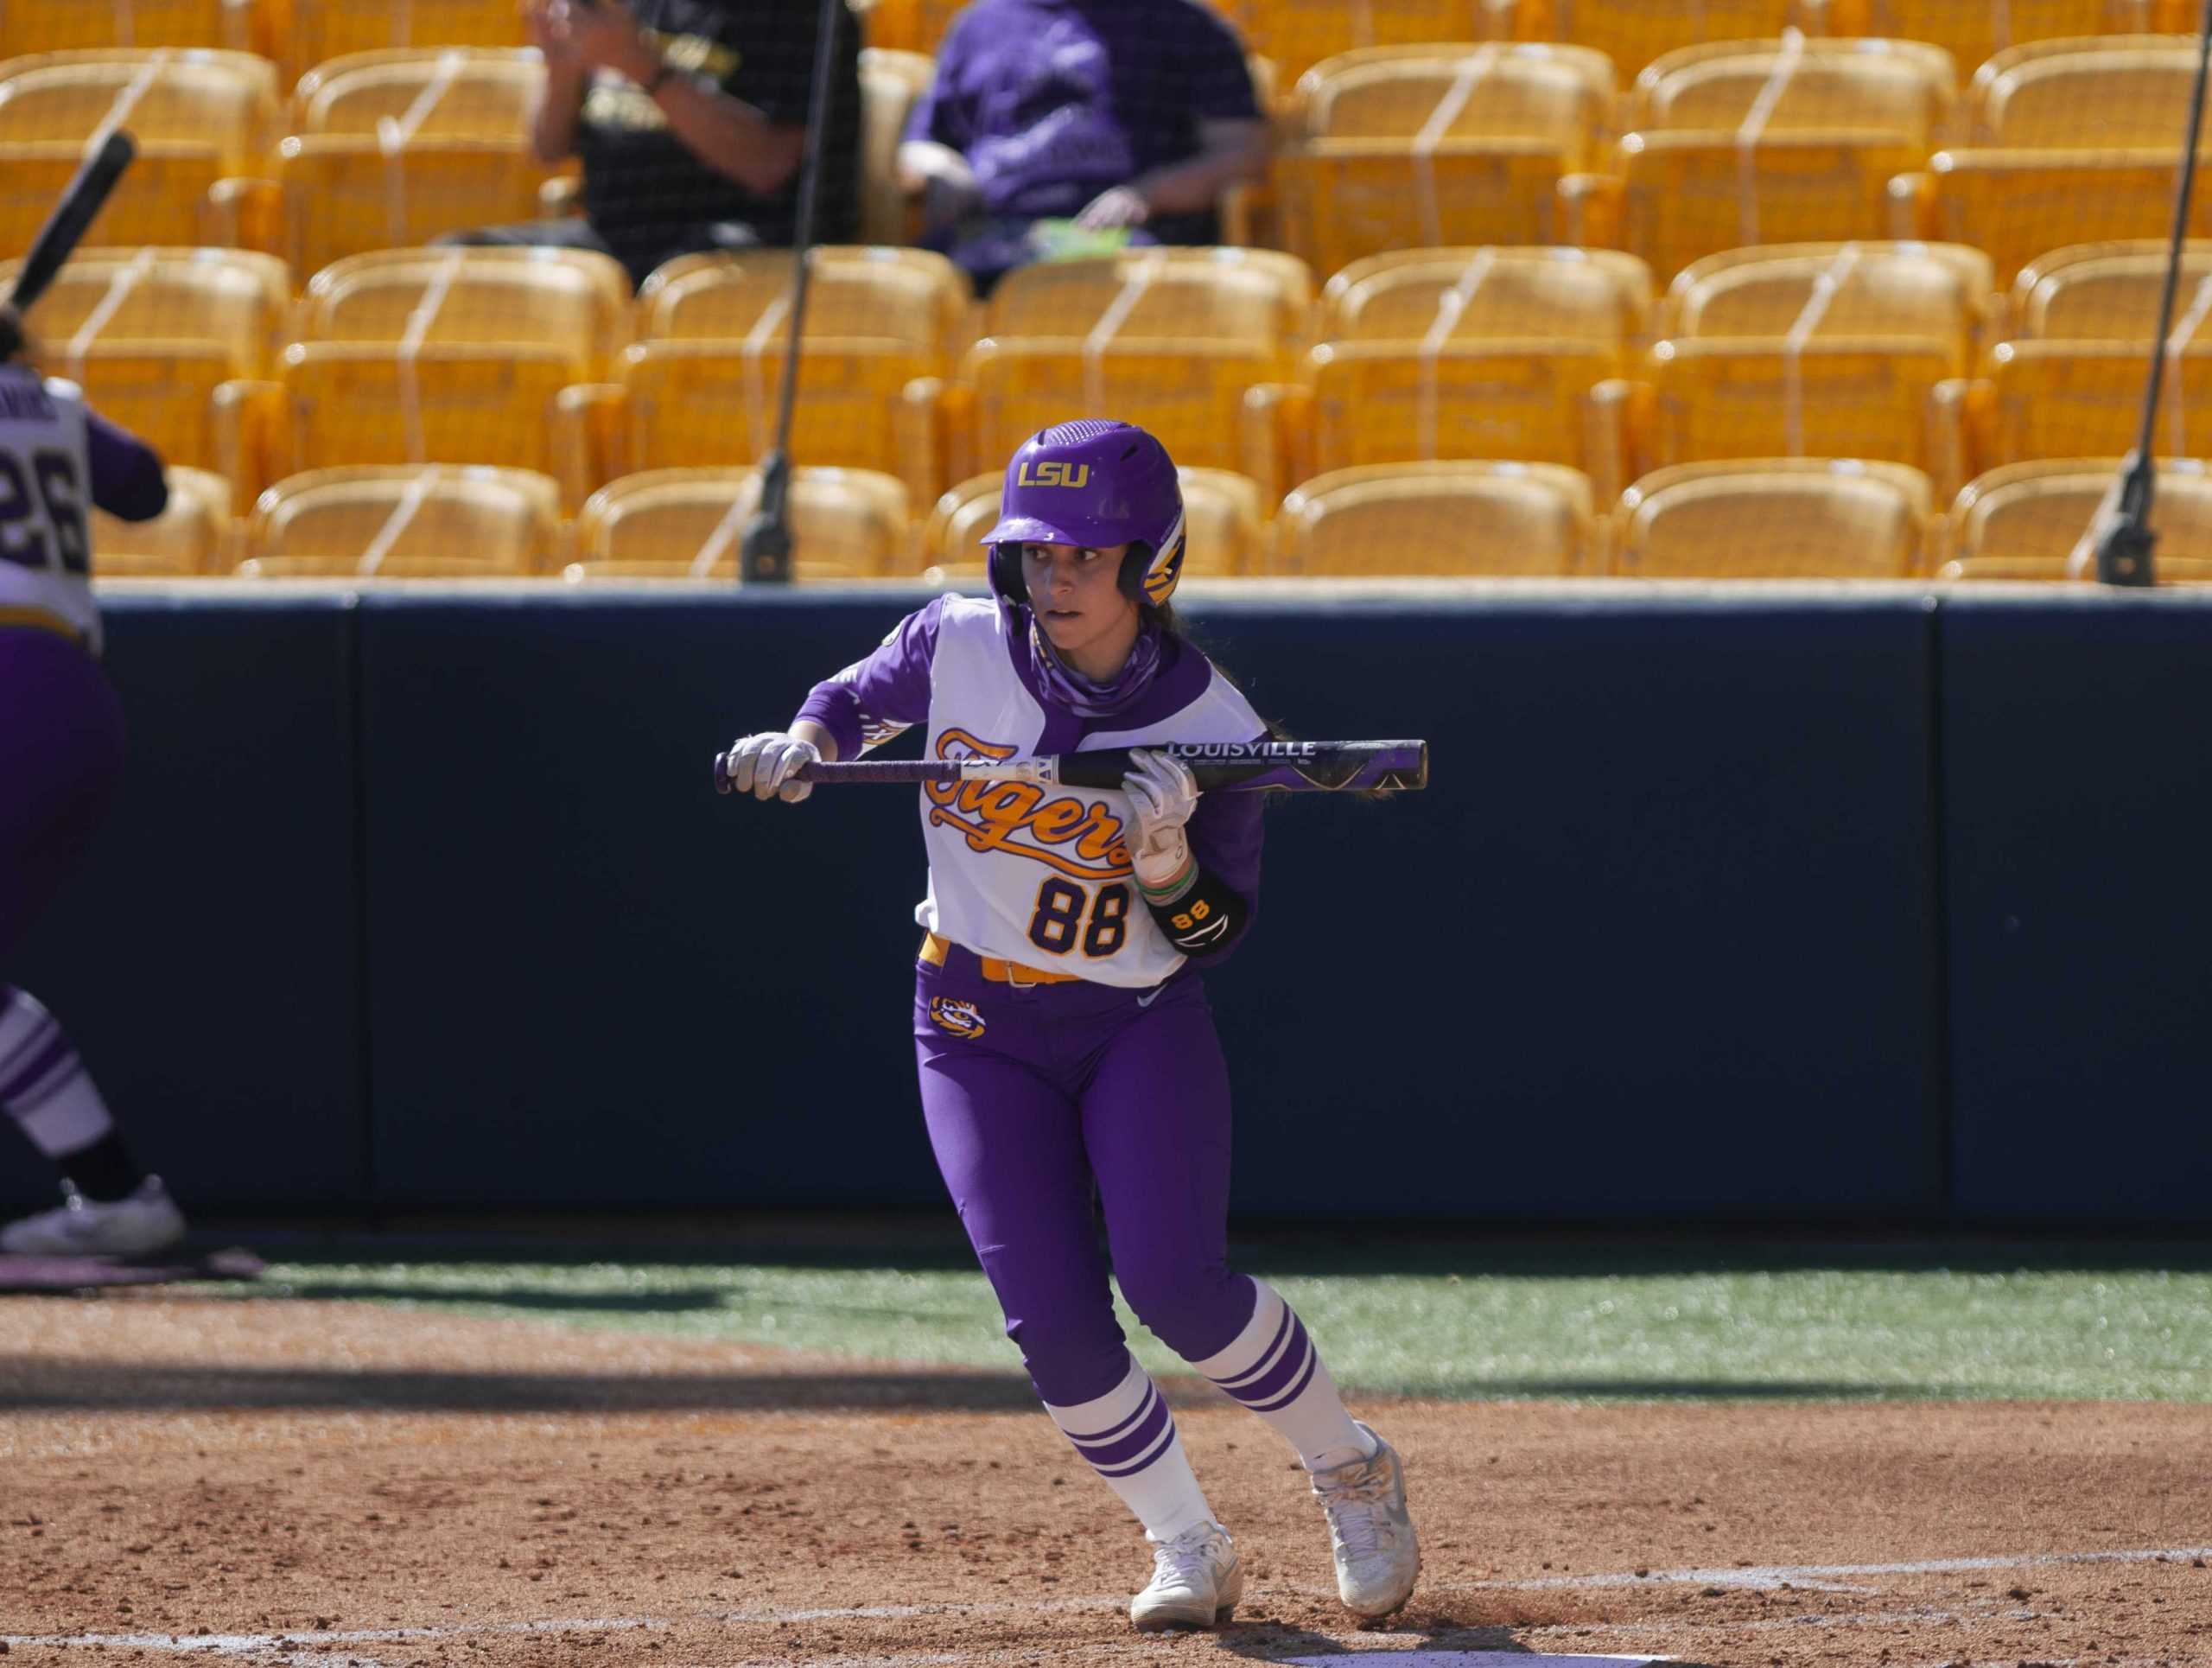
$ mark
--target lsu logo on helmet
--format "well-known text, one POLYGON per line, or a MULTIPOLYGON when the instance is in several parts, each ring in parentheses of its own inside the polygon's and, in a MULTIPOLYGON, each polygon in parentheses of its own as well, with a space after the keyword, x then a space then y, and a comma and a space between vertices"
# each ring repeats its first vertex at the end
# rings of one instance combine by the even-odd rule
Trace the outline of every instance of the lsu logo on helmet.
POLYGON ((952 1036, 964 1040, 980 1038, 985 1032, 985 1022, 972 1001, 937 996, 931 999, 929 1011, 931 1021, 952 1036))

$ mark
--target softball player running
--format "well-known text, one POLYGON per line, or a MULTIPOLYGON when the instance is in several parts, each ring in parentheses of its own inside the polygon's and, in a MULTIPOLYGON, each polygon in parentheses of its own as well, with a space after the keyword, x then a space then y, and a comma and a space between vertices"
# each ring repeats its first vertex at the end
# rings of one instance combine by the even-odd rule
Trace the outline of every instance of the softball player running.
POLYGON ((0 1229, 0 1251, 41 1255, 144 1255, 179 1238, 185 1223, 160 1182, 135 1164, 80 1060, 55 1021, 32 996, 6 983, 10 962, 27 930, 80 859, 111 798, 122 767, 123 729, 118 702, 97 659, 101 627, 90 583, 89 506, 134 521, 159 515, 168 497, 160 459, 149 447, 88 411, 72 384, 44 380, 22 360, 23 330, 15 309, 0 306, 0 1105, 61 1172, 65 1205, 0 1229))
POLYGON ((1136 763, 1118 792, 1077 793, 1023 782, 926 786, 918 808, 930 868, 913 1018, 925 1119, 939 1167, 1047 1413, 1144 1526, 1156 1568, 1129 1609, 1136 1627, 1202 1627, 1230 1619, 1243 1591, 1238 1554, 1192 1472, 1166 1404, 1116 1324, 1093 1206, 1103 1212, 1114 1275, 1136 1315, 1187 1362, 1274 1427, 1299 1453, 1327 1518, 1342 1601, 1363 1618, 1390 1614, 1409 1598, 1420 1563, 1397 1453, 1351 1417, 1302 1324, 1276 1290, 1226 1265, 1230 1088, 1198 964, 1222 959, 1250 929, 1257 905, 1262 795, 1199 793, 1185 767, 1145 744, 1263 740, 1266 729, 1239 691, 1179 633, 1169 607, 1185 553, 1183 507, 1174 464, 1156 438, 1125 423, 1081 420, 1042 430, 1009 462, 1000 520, 988 536, 992 601, 944 596, 906 619, 876 652, 813 689, 788 730, 745 737, 731 761, 735 790, 797 803, 812 791, 791 774, 814 760, 849 759, 918 723, 933 758, 1027 756, 1128 745, 1136 763))

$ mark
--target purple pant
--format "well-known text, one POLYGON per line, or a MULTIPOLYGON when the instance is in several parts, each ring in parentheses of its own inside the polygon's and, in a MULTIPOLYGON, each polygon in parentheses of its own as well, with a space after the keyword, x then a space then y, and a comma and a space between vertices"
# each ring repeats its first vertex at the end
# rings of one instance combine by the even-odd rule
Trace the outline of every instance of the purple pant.
POLYGON ((925 1119, 938 1165, 1040 1397, 1052 1406, 1076 1406, 1111 1391, 1128 1372, 1124 1337, 1113 1315, 1098 1214, 1123 1296, 1148 1328, 1186 1359, 1201 1359, 1227 1346, 1250 1319, 1256 1298, 1251 1283, 1227 1267, 1226 1219, 1230 1172, 1230 1096, 1226 1070, 1200 978, 1186 971, 1151 994, 1079 982, 1023 989, 983 980, 974 956, 955 945, 944 966, 920 965, 914 1019, 925 1119))
POLYGON ((123 767, 124 732, 119 701, 96 661, 77 644, 46 630, 0 626, 0 985, 6 982, 9 959, 29 926, 83 858, 92 834, 105 816, 123 767))

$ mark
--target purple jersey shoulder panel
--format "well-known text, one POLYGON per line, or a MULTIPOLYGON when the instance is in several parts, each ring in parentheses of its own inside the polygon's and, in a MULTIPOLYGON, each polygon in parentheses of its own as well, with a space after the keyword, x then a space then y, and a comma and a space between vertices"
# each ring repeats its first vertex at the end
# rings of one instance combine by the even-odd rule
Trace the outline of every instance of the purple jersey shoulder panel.
POLYGON ((929 716, 932 662, 946 605, 960 599, 950 592, 905 618, 873 653, 813 687, 795 717, 817 723, 836 740, 839 759, 851 760, 929 716))
POLYGON ((92 496, 98 507, 125 521, 144 521, 159 516, 167 505, 168 491, 162 461, 151 446, 87 408, 86 411, 87 450, 92 496))

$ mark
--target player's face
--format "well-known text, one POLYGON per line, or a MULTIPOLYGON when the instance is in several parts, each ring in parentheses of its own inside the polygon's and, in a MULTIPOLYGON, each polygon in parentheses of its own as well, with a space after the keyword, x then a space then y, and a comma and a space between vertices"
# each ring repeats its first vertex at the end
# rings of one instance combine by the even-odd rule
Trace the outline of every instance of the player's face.
POLYGON ((1119 669, 1135 640, 1138 621, 1138 604, 1121 591, 1117 581, 1127 544, 1096 548, 1056 544, 1025 544, 1021 563, 1033 613, 1052 644, 1077 670, 1091 676, 1110 676, 1119 669))

